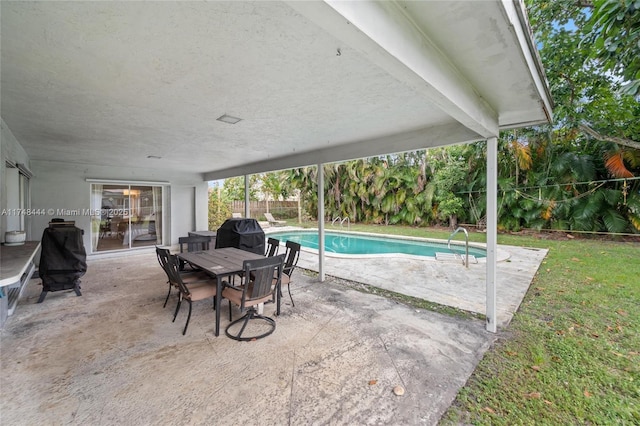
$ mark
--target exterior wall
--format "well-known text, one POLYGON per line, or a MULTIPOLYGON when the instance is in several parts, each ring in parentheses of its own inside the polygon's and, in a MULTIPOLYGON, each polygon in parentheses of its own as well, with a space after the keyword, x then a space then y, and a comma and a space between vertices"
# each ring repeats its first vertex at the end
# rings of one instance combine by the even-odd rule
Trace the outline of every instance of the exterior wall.
MULTIPOLYGON (((7 199, 7 189, 6 185, 8 180, 6 162, 8 161, 16 164, 20 163, 30 168, 29 157, 15 137, 4 121, 0 117, 0 206, 0 210, 6 209, 8 204, 7 199)), ((7 220, 12 220, 5 215, 0 215, 0 241, 4 242, 5 231, 16 230, 8 228, 7 220)), ((25 220, 25 230, 28 232, 29 221, 25 220)), ((11 226, 13 229, 15 226, 11 226)))
MULTIPOLYGON (((77 227, 85 230, 84 239, 85 247, 91 247, 90 230, 90 216, 73 214, 67 215, 58 213, 65 211, 81 211, 90 209, 90 193, 91 183, 86 179, 97 179, 131 181, 169 182, 164 189, 168 212, 165 230, 165 240, 172 245, 177 244, 179 236, 186 236, 188 231, 207 228, 207 221, 202 219, 203 213, 195 209, 204 201, 197 202, 196 196, 200 197, 204 194, 206 204, 207 182, 202 181, 202 174, 174 174, 163 170, 147 169, 134 169, 106 166, 92 166, 79 164, 39 161, 31 161, 33 176, 31 183, 31 205, 34 210, 54 211, 54 214, 37 215, 32 218, 32 239, 39 239, 52 218, 56 217, 75 221, 77 227)), ((204 210, 205 220, 208 212, 204 210)))
MULTIPOLYGON (((172 186, 171 203, 171 209, 170 209, 172 218, 171 222, 171 235, 180 236, 186 236, 189 231, 195 230, 195 212, 192 206, 195 206, 195 190, 193 186, 179 186, 172 186), (177 217, 181 218, 178 220, 172 220, 177 217)), ((174 242, 177 243, 177 238, 174 242)))
POLYGON ((205 181, 195 187, 195 226, 196 230, 208 230, 209 222, 209 215, 208 211, 209 205, 209 189, 208 182, 205 181))

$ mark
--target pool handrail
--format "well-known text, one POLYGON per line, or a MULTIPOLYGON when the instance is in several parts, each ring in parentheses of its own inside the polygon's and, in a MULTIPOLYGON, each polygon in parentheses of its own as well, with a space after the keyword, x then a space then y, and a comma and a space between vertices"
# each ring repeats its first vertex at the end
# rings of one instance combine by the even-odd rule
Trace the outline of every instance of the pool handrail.
POLYGON ((350 230, 350 220, 349 216, 344 216, 346 217, 342 218, 338 216, 339 217, 335 217, 332 221, 332 226, 335 226, 335 222, 339 222, 341 227, 343 227, 344 222, 347 221, 348 226, 348 230, 350 230))
POLYGON ((465 260, 462 261, 466 268, 469 268, 469 238, 467 230, 463 227, 458 227, 449 237, 447 242, 447 246, 451 251, 451 247, 450 244, 451 240, 459 231, 463 231, 465 235, 466 256, 465 260))

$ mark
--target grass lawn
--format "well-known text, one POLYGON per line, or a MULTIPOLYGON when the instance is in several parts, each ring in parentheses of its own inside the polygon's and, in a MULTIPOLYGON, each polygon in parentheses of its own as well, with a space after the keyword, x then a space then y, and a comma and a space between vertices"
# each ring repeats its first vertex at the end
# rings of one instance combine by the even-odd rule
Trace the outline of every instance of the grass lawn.
MULTIPOLYGON (((563 425, 567 424, 626 425, 640 425, 640 242, 620 242, 583 238, 567 238, 565 234, 523 236, 500 234, 497 243, 517 246, 547 248, 549 252, 509 327, 499 331, 500 337, 484 357, 450 409, 441 420, 441 424, 483 424, 499 425, 536 424, 563 425)), ((369 226, 356 224, 350 230, 446 239, 450 231, 396 226, 369 226)), ((470 241, 486 241, 484 234, 471 232, 470 241)))

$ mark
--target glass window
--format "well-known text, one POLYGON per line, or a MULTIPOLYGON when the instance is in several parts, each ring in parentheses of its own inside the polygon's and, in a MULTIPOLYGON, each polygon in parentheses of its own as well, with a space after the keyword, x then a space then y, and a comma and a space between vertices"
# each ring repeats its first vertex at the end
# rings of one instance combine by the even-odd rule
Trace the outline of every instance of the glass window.
POLYGON ((91 230, 92 252, 131 249, 162 244, 163 206, 163 187, 159 186, 139 184, 117 184, 105 183, 103 184, 92 184, 91 192, 92 225, 91 230))

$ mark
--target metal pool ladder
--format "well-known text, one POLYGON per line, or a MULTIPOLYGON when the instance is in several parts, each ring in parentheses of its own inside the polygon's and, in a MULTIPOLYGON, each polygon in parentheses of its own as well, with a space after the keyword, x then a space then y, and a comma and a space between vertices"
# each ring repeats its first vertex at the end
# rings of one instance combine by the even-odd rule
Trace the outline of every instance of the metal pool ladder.
POLYGON ((350 220, 348 216, 346 216, 343 218, 339 217, 335 217, 332 222, 332 226, 335 226, 336 222, 339 222, 339 224, 342 228, 346 220, 348 226, 348 230, 350 230, 350 220))
POLYGON ((449 237, 447 242, 447 246, 451 251, 451 246, 450 244, 452 239, 459 231, 463 231, 465 235, 465 251, 466 255, 464 260, 462 261, 466 268, 469 268, 469 238, 467 230, 463 227, 458 227, 449 237))

